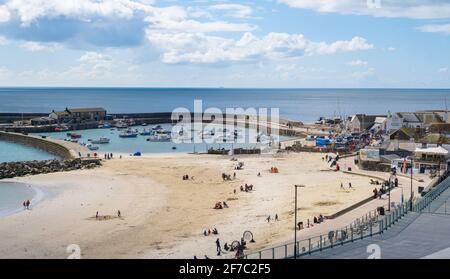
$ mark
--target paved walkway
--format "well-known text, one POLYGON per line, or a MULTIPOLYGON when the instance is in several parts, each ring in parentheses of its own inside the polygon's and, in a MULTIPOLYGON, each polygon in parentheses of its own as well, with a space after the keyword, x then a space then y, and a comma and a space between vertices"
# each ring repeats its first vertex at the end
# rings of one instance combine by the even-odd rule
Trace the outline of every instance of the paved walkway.
POLYGON ((444 214, 442 208, 450 198, 450 188, 445 191, 434 201, 424 213, 409 213, 391 228, 381 235, 359 241, 319 252, 301 258, 328 259, 338 258, 341 259, 362 259, 367 258, 374 252, 370 249, 369 245, 375 244, 379 246, 381 254, 381 258, 389 258, 396 259, 403 258, 407 259, 428 258, 450 258, 450 212, 444 214))

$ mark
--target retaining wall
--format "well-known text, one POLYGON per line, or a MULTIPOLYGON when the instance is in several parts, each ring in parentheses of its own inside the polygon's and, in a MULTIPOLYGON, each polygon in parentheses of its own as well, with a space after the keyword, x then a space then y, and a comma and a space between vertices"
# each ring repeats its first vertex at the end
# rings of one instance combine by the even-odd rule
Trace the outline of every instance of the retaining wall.
POLYGON ((62 159, 73 159, 73 156, 68 148, 60 144, 37 137, 15 133, 0 132, 0 140, 8 141, 26 145, 43 150, 58 157, 62 159))

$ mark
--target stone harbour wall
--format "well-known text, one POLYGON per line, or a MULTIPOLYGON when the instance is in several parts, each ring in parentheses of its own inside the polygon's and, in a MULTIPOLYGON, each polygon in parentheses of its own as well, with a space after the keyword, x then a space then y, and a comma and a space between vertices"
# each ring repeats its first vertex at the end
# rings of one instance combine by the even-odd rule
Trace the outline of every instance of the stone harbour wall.
POLYGON ((0 140, 8 141, 26 145, 43 150, 58 157, 62 159, 72 159, 73 157, 69 149, 64 146, 54 142, 41 138, 34 136, 30 136, 18 133, 14 133, 0 132, 0 140))

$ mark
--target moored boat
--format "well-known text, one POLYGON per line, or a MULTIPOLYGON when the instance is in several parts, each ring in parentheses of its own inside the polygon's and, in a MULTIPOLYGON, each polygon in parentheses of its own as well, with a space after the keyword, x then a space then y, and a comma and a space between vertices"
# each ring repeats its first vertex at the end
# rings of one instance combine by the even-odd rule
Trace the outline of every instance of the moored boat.
POLYGON ((110 141, 110 139, 105 137, 100 137, 102 138, 91 140, 90 142, 93 144, 108 144, 110 141))

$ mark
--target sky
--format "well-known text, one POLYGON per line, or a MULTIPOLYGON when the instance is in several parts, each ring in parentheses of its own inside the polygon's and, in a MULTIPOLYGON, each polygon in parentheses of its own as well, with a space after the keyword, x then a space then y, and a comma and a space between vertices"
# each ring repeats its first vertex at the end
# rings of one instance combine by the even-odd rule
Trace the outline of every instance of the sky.
POLYGON ((450 88, 450 0, 246 0, 242 1, 222 0, 8 0, 0 0, 0 86, 76 86, 185 87, 358 88, 450 88))

